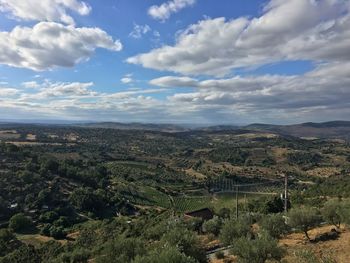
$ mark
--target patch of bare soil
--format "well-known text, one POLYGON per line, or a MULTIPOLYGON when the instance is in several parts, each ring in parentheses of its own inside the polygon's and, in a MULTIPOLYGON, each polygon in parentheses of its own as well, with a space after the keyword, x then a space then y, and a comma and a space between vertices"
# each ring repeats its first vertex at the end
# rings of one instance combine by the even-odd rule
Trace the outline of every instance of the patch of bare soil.
MULTIPOLYGON (((320 258, 327 256, 331 257, 338 263, 350 263, 350 231, 342 227, 340 230, 340 234, 338 239, 334 240, 322 241, 316 243, 312 243, 306 240, 305 236, 300 233, 295 233, 291 234, 280 240, 279 244, 287 249, 287 254, 285 258, 285 262, 291 263, 298 262, 298 260, 294 253, 299 250, 307 250, 311 251, 320 258)), ((325 233, 330 232, 334 226, 323 226, 309 231, 310 238, 313 239, 317 235, 325 233)))
POLYGON ((201 173, 198 172, 191 168, 186 170, 185 169, 185 173, 190 176, 198 179, 204 179, 207 177, 201 173))

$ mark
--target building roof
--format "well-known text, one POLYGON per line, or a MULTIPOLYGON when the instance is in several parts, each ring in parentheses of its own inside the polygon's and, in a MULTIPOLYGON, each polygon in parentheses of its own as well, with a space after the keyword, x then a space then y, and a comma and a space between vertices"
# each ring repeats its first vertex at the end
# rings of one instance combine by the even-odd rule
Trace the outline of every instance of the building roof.
POLYGON ((203 220, 207 220, 212 219, 214 215, 212 211, 208 208, 205 208, 201 209, 185 213, 185 217, 193 217, 202 218, 203 220))

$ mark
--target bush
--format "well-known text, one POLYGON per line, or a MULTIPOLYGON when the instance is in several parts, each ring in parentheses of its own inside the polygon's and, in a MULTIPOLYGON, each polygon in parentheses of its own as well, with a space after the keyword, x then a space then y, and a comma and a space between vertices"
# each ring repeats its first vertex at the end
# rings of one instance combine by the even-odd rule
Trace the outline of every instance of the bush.
POLYGON ((280 214, 272 214, 265 217, 261 220, 260 225, 266 232, 274 238, 278 238, 288 233, 290 229, 286 223, 284 217, 280 214))
POLYGON ((13 233, 8 229, 0 229, 0 257, 4 256, 5 255, 11 251, 12 249, 11 241, 15 239, 15 237, 13 233))
POLYGON ((242 237, 250 237, 252 236, 251 227, 250 223, 245 220, 244 221, 241 217, 237 220, 235 219, 227 220, 224 224, 221 230, 220 235, 220 239, 224 244, 228 245, 232 245, 236 239, 238 239, 242 237))
POLYGON ((9 227, 15 231, 16 232, 25 230, 32 226, 32 222, 31 219, 30 219, 23 214, 21 213, 20 213, 11 217, 9 221, 9 227))
POLYGON ((164 235, 161 241, 165 246, 173 246, 178 248, 180 252, 185 254, 185 255, 195 259, 199 262, 207 262, 204 248, 202 248, 200 241, 195 233, 182 227, 176 227, 169 232, 164 235))
POLYGON ((152 251, 150 255, 142 257, 136 257, 136 259, 132 262, 135 263, 186 263, 195 263, 199 262, 197 261, 193 258, 188 256, 183 253, 180 252, 177 248, 173 247, 165 247, 167 248, 163 248, 159 251, 152 251))
POLYGON ((215 253, 216 260, 217 259, 224 259, 225 257, 225 255, 223 251, 219 251, 215 253))
POLYGON ((283 256, 285 252, 282 248, 278 247, 278 242, 266 233, 264 233, 255 239, 249 239, 242 237, 237 240, 234 245, 232 250, 234 254, 238 256, 239 262, 246 263, 263 263, 269 260, 280 260, 283 256))
POLYGON ((96 259, 96 262, 99 263, 113 262, 118 263, 131 262, 138 256, 144 256, 146 253, 145 243, 142 239, 138 238, 127 238, 123 236, 118 236, 115 240, 110 241, 105 244, 105 248, 102 253, 102 256, 96 259))
POLYGON ((203 223, 203 231, 206 233, 210 233, 215 235, 216 237, 219 234, 222 226, 222 222, 221 219, 215 216, 214 218, 207 221, 203 223))
POLYGON ((61 227, 51 226, 49 232, 50 230, 50 236, 56 239, 62 239, 66 237, 66 234, 63 228, 61 227))
POLYGON ((50 212, 46 212, 42 214, 41 213, 39 220, 42 222, 47 223, 51 223, 57 219, 59 218, 59 216, 56 212, 52 211, 48 211, 50 212))

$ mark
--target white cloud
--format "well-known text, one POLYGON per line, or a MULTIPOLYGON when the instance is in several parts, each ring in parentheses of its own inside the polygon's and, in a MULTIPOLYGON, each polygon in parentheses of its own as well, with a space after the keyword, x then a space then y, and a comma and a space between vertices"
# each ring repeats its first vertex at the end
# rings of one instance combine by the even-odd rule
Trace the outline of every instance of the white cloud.
POLYGON ((150 82, 150 84, 162 87, 196 87, 197 85, 197 80, 187 77, 182 77, 164 76, 166 77, 155 78, 157 79, 152 79, 150 82))
POLYGON ((22 85, 23 87, 31 89, 36 89, 40 88, 40 84, 35 81, 26 81, 28 82, 23 82, 22 85))
POLYGON ((143 35, 147 34, 147 33, 152 30, 151 29, 146 23, 146 25, 142 25, 134 24, 134 28, 132 32, 128 35, 131 37, 136 39, 140 39, 143 35))
POLYGON ((73 11, 80 15, 87 15, 91 12, 91 7, 86 3, 82 1, 74 0, 0 0, 0 11, 10 13, 10 16, 17 19, 30 21, 48 21, 61 22, 67 24, 74 24, 74 20, 69 14, 68 16, 67 10, 73 11))
POLYGON ((78 97, 93 96, 97 94, 97 93, 90 90, 94 83, 90 82, 85 83, 79 82, 53 82, 47 81, 43 83, 39 83, 33 82, 34 83, 25 82, 25 86, 26 85, 34 86, 40 91, 35 93, 23 93, 20 98, 22 101, 29 100, 34 101, 32 100, 55 99, 58 97, 69 98, 78 97))
POLYGON ((172 0, 167 2, 166 2, 158 6, 156 5, 150 7, 148 11, 148 14, 153 18, 159 20, 164 21, 170 18, 171 14, 176 13, 185 8, 194 4, 195 4, 196 0, 172 0))
POLYGON ((333 0, 314 1, 310 0, 292 0, 288 1, 272 0, 265 8, 262 16, 251 19, 243 17, 228 21, 224 18, 207 19, 190 26, 178 35, 174 46, 167 45, 127 59, 127 62, 158 70, 169 71, 189 75, 198 75, 202 74, 219 76, 229 73, 232 69, 246 67, 258 66, 263 64, 286 60, 341 61, 346 61, 350 59, 349 45, 350 39, 350 26, 349 1, 333 0))
POLYGON ((211 111, 209 119, 214 120, 216 118, 223 120, 233 114, 238 114, 247 119, 245 122, 260 121, 271 121, 294 122, 311 120, 348 119, 345 115, 350 113, 350 92, 349 88, 350 82, 350 62, 344 63, 331 63, 318 66, 315 70, 300 76, 284 76, 274 75, 235 77, 226 79, 198 81, 192 86, 197 88, 196 92, 184 93, 178 93, 168 97, 169 101, 184 111, 191 110, 191 112, 198 112, 201 116, 210 109, 211 111))
POLYGON ((125 84, 128 84, 134 82, 133 77, 132 79, 133 75, 134 74, 129 73, 131 74, 127 74, 123 76, 124 77, 120 79, 121 82, 125 84))
POLYGON ((97 48, 102 48, 114 51, 119 51, 123 48, 119 40, 114 41, 106 32, 98 28, 76 28, 72 26, 66 26, 52 22, 40 22, 32 28, 17 26, 10 32, 0 32, 0 64, 5 64, 10 66, 31 69, 37 71, 48 70, 57 67, 72 67, 78 63, 89 59, 97 48))
POLYGON ((125 84, 127 84, 133 82, 133 79, 129 77, 123 77, 122 79, 121 77, 121 82, 125 84))
POLYGON ((11 97, 17 95, 19 92, 19 90, 12 88, 6 88, 0 87, 0 98, 3 97, 11 97))

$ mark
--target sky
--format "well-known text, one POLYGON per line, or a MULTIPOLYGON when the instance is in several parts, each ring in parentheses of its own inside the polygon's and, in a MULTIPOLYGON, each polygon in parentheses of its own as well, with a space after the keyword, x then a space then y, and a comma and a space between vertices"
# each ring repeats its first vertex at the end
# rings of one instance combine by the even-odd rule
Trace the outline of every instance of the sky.
POLYGON ((194 0, 0 0, 0 120, 57 120, 92 122, 99 121, 194 124, 231 124, 266 123, 282 124, 339 120, 350 120, 350 0, 194 0))

